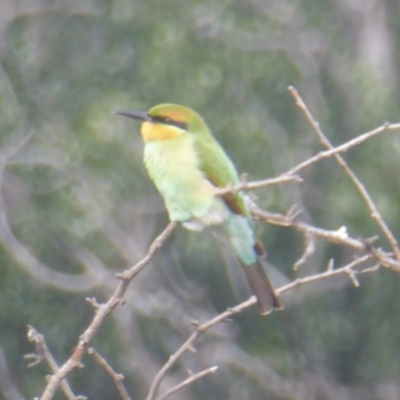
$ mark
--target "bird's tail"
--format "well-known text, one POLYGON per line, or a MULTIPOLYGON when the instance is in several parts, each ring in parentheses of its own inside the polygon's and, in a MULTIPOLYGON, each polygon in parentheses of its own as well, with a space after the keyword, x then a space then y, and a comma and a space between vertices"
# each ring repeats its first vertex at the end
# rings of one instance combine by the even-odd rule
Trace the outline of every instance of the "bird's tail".
POLYGON ((283 308, 283 307, 270 282, 259 263, 255 263, 248 265, 244 265, 242 262, 242 266, 244 271, 250 287, 253 293, 257 300, 258 308, 261 315, 266 315, 275 309, 278 310, 283 308))
POLYGON ((255 241, 253 231, 249 222, 244 216, 238 215, 231 215, 227 223, 227 228, 230 241, 236 254, 240 261, 253 294, 256 297, 260 314, 265 315, 276 309, 282 309, 283 307, 280 301, 263 269, 258 258, 261 247, 255 241))

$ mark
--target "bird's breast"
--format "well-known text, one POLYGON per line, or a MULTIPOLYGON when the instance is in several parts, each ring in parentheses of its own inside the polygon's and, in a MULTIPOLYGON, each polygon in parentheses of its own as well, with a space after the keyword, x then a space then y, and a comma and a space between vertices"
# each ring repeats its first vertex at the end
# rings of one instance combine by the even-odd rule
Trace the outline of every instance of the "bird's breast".
POLYGON ((193 147, 190 137, 184 138, 179 137, 171 140, 150 142, 146 144, 144 154, 144 161, 150 175, 160 193, 163 198, 171 220, 182 222, 205 216, 211 209, 215 199, 216 188, 208 181, 200 169, 198 157, 193 147))

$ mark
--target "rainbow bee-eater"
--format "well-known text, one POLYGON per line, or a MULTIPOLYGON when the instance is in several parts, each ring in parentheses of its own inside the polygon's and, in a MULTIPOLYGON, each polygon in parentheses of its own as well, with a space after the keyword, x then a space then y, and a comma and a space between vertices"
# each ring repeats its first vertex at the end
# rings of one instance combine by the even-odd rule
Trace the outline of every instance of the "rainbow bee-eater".
POLYGON ((259 259, 262 254, 262 247, 254 238, 253 223, 244 193, 240 191, 219 196, 217 191, 230 185, 237 185, 241 182, 233 164, 223 149, 213 136, 203 118, 195 111, 185 106, 173 104, 162 104, 151 108, 148 112, 136 111, 120 111, 116 113, 142 122, 141 135, 145 144, 144 151, 144 162, 150 176, 164 200, 171 221, 179 222, 188 230, 201 230, 205 227, 219 225, 227 235, 235 253, 243 268, 251 289, 257 300, 259 311, 263 316, 273 310, 283 308, 260 264, 259 259))

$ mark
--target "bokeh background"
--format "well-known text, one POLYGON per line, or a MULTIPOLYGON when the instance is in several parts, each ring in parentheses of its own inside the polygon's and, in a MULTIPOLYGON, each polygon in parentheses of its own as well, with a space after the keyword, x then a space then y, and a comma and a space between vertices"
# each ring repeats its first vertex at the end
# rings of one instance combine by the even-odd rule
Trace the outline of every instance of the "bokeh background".
MULTIPOLYGON (((25 336, 28 323, 43 333, 56 360, 61 364, 68 356, 93 314, 93 307, 84 300, 89 296, 105 302, 116 286, 115 274, 141 259, 151 241, 169 222, 164 207, 142 164, 142 144, 136 123, 113 115, 114 110, 132 108, 145 110, 161 102, 178 102, 194 108, 203 115, 241 173, 248 172, 250 181, 276 176, 320 150, 318 141, 286 90, 289 85, 297 87, 333 144, 339 144, 386 122, 400 122, 400 6, 398 0, 145 0, 54 0, 0 0, 0 8, 0 370, 0 399, 12 400, 29 399, 42 393, 48 369, 44 364, 29 370, 22 355, 34 351, 25 336)), ((187 367, 195 371, 218 364, 219 371, 175 395, 174 399, 289 399, 394 400, 400 398, 400 338, 399 275, 383 270, 361 277, 361 288, 355 289, 345 277, 303 287, 285 297, 286 310, 261 319, 255 310, 249 310, 207 333, 197 344, 197 354, 186 354, 164 381, 163 390, 185 379, 187 367)), ((203 321, 246 298, 230 282, 238 280, 239 269, 227 272, 227 256, 207 233, 197 234, 179 229, 150 265, 132 283, 126 296, 127 304, 117 309, 102 327, 92 345, 125 377, 125 383, 133 399, 143 399, 156 372, 191 332, 190 318, 203 321)), ((353 237, 368 237, 380 233, 355 189, 332 159, 304 171, 302 185, 293 183, 257 191, 259 205, 271 211, 285 213, 294 203, 303 209, 302 220, 326 229, 336 229, 345 224, 353 237)), ((396 237, 400 237, 400 212, 399 133, 387 133, 345 154, 345 158, 366 186, 396 237)), ((291 266, 303 254, 304 238, 291 230, 257 223, 257 231, 268 250, 272 278, 277 286, 324 269, 331 257, 339 267, 354 256, 348 249, 319 242, 317 251, 300 271, 294 272, 291 266)), ((107 374, 89 357, 84 358, 85 368, 73 372, 68 378, 75 392, 97 400, 120 398, 107 374)))

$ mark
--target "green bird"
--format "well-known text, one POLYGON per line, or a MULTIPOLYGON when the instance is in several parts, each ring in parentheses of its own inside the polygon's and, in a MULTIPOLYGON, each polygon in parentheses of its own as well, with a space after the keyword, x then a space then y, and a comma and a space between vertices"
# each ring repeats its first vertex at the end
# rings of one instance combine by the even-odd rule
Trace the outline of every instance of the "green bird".
POLYGON ((218 225, 225 231, 234 251, 242 266, 250 287, 257 300, 259 311, 263 316, 275 309, 281 309, 282 306, 260 264, 259 259, 263 254, 263 248, 254 238, 252 218, 243 192, 229 193, 222 196, 217 195, 218 189, 233 185, 238 185, 240 181, 237 171, 222 147, 213 136, 203 118, 195 111, 185 106, 174 104, 161 104, 150 109, 147 113, 142 111, 118 111, 116 114, 142 121, 141 134, 145 144, 144 151, 144 162, 150 176, 164 200, 171 221, 180 222, 186 229, 199 231, 206 227, 218 225))

